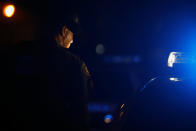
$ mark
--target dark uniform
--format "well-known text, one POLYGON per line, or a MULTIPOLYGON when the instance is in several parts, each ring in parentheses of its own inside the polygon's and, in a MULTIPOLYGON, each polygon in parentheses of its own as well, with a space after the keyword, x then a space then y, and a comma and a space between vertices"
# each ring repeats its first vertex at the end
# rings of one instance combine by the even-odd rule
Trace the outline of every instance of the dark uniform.
MULTIPOLYGON (((70 107, 70 112, 69 114, 75 126, 76 123, 80 124, 78 126, 88 125, 88 88, 90 77, 87 67, 82 59, 79 57, 68 51, 67 49, 59 47, 56 47, 52 56, 56 56, 49 60, 49 64, 51 63, 51 65, 49 65, 49 71, 51 74, 47 75, 49 76, 50 85, 55 85, 55 86, 54 90, 56 88, 60 90, 60 93, 65 93, 67 97, 68 95, 69 102, 67 103, 67 107, 70 107), (51 69, 56 69, 54 70, 51 69)), ((60 100, 64 100, 61 97, 60 100)))
POLYGON ((1 87, 1 99, 2 107, 1 118, 4 122, 1 127, 4 130, 16 129, 25 130, 59 130, 89 130, 88 119, 88 90, 87 88, 90 75, 84 62, 78 57, 67 50, 63 48, 55 46, 47 46, 43 44, 33 43, 26 43, 15 47, 11 54, 7 57, 11 61, 4 64, 10 65, 5 73, 4 78, 2 81, 5 85, 1 87))

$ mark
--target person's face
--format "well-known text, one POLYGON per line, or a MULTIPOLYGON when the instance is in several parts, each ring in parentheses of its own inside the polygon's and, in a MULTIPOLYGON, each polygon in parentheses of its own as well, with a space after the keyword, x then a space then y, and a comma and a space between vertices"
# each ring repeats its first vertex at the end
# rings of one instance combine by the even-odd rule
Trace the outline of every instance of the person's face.
POLYGON ((70 48, 70 47, 73 42, 73 38, 72 33, 68 28, 67 29, 65 25, 62 29, 62 37, 65 49, 66 48, 70 48), (69 41, 68 42, 68 40, 69 40, 69 41))
POLYGON ((65 44, 66 47, 64 48, 70 48, 70 47, 73 42, 73 40, 71 40, 66 46, 65 44))

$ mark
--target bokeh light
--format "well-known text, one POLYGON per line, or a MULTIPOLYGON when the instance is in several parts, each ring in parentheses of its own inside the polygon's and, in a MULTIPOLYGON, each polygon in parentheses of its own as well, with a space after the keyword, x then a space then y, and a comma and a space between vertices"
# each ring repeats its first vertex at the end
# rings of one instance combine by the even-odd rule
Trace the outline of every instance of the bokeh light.
POLYGON ((8 17, 9 18, 13 16, 15 12, 15 6, 11 4, 8 4, 10 5, 6 5, 3 9, 3 12, 4 16, 8 17))
POLYGON ((113 116, 109 114, 104 117, 104 122, 107 124, 111 123, 113 119, 113 116))
POLYGON ((98 44, 96 47, 96 53, 100 55, 104 54, 105 50, 105 48, 103 44, 98 44))

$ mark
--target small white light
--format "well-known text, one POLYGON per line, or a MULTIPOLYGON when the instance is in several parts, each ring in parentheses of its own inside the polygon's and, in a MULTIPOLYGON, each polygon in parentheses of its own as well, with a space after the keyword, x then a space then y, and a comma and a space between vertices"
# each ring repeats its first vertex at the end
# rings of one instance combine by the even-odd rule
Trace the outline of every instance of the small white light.
POLYGON ((171 81, 177 82, 182 81, 178 78, 174 78, 173 77, 169 78, 170 80, 171 81))
POLYGON ((168 65, 169 67, 173 67, 173 65, 176 61, 176 56, 175 56, 177 52, 171 52, 168 59, 168 65))

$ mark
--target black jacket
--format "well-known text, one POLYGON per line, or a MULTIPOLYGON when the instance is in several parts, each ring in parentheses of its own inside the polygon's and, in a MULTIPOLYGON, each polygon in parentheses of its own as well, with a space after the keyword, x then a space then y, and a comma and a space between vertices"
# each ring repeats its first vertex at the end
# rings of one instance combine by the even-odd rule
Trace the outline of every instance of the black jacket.
POLYGON ((63 48, 54 45, 52 46, 47 46, 47 44, 37 43, 25 43, 18 46, 14 47, 10 54, 6 56, 9 62, 5 62, 3 67, 8 67, 7 71, 8 72, 4 71, 4 78, 1 83, 2 84, 1 93, 1 100, 3 113, 1 118, 4 122, 1 128, 5 129, 36 130, 89 130, 88 119, 88 97, 87 82, 90 77, 86 66, 83 60, 71 53, 67 50, 63 48))

